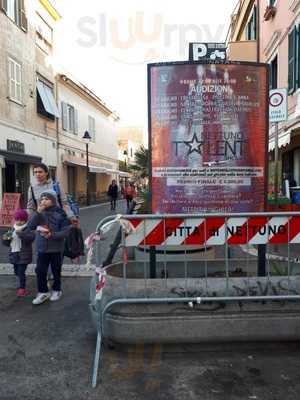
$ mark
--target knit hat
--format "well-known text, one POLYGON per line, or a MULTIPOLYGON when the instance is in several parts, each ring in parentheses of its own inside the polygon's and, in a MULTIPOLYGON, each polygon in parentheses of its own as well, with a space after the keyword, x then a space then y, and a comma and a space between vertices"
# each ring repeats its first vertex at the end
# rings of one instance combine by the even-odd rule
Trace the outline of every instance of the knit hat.
POLYGON ((53 204, 57 204, 57 193, 53 190, 50 189, 43 191, 40 196, 39 199, 40 201, 43 197, 46 198, 50 199, 53 203, 53 204))
POLYGON ((27 222, 28 218, 28 214, 26 210, 24 209, 19 209, 14 212, 14 220, 17 221, 23 221, 27 222))

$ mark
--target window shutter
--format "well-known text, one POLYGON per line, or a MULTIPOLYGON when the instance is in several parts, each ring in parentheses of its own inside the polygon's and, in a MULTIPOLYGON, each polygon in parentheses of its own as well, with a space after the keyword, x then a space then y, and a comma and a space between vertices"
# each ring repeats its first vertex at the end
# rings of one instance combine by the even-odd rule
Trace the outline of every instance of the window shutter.
POLYGON ((28 24, 25 7, 25 0, 19 0, 18 5, 19 3, 18 18, 18 23, 22 30, 24 30, 26 33, 28 29, 28 24))
POLYGON ((78 112, 74 107, 74 134, 78 135, 78 112))
POLYGON ((0 0, 0 4, 1 8, 5 14, 7 14, 8 8, 7 0, 0 0))
POLYGON ((253 32, 254 36, 253 39, 256 40, 257 40, 257 8, 258 7, 254 6, 253 13, 253 18, 254 34, 253 32))
POLYGON ((293 93, 295 91, 296 85, 296 63, 297 59, 296 55, 297 43, 296 44, 297 36, 297 30, 295 26, 293 30, 289 35, 288 44, 289 45, 288 60, 288 87, 289 93, 293 93))
POLYGON ((61 102, 62 112, 62 129, 67 131, 68 129, 68 113, 67 104, 65 102, 61 102))
POLYGON ((296 64, 297 78, 296 76, 297 82, 297 88, 300 88, 300 24, 298 25, 297 36, 296 34, 297 40, 297 57, 296 64))

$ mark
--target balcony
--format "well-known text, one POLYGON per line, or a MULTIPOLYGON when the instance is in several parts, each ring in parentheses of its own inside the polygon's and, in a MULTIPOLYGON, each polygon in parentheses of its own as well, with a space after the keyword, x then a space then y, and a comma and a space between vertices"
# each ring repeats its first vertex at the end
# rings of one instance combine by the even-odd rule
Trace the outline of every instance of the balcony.
POLYGON ((228 55, 228 60, 233 61, 245 61, 256 62, 257 60, 257 43, 256 39, 251 41, 245 41, 229 42, 228 45, 228 50, 227 57, 228 55))

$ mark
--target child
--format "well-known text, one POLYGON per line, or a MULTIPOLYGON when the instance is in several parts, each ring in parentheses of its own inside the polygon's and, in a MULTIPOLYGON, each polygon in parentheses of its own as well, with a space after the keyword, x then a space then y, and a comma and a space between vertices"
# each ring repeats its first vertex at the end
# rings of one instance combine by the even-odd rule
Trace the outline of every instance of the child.
POLYGON ((32 261, 32 243, 35 238, 34 232, 30 231, 27 226, 28 214, 26 210, 20 209, 15 211, 14 216, 14 223, 12 233, 10 240, 9 261, 13 264, 14 268, 14 272, 17 278, 17 297, 24 297, 26 294, 25 288, 26 286, 26 278, 25 274, 28 263, 29 265, 32 261))
POLYGON ((49 189, 41 194, 37 211, 33 213, 28 223, 29 229, 37 231, 37 238, 36 245, 38 254, 36 268, 38 292, 32 304, 37 305, 42 303, 49 299, 53 301, 59 300, 62 294, 61 287, 61 270, 63 258, 64 244, 64 238, 68 235, 70 227, 70 223, 67 218, 66 214, 61 207, 57 206, 57 193, 53 190, 49 189), (47 274, 50 265, 54 280, 51 294, 49 293, 47 283, 47 274))

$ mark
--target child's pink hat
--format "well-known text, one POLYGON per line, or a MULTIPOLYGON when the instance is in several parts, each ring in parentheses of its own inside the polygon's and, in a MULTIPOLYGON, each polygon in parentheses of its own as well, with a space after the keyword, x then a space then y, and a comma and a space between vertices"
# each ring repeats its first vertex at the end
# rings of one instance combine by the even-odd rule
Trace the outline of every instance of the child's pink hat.
POLYGON ((14 212, 14 220, 25 221, 29 220, 28 219, 28 214, 26 210, 24 209, 19 209, 14 212))

